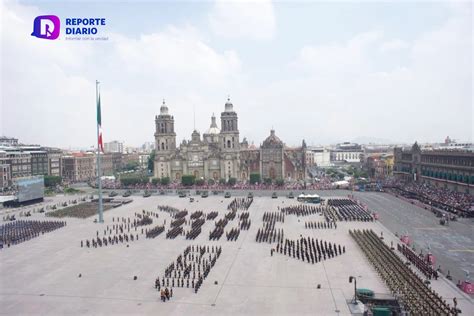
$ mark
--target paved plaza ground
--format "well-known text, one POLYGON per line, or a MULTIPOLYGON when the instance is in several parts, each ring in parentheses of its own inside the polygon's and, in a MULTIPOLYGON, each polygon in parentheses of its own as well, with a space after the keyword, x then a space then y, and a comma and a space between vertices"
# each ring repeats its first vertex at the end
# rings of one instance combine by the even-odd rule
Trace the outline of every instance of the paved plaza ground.
MULTIPOLYGON (((391 294, 348 233, 349 228, 372 228, 376 233, 384 232, 385 242, 397 241, 394 235, 381 223, 347 222, 338 223, 338 229, 304 229, 304 221, 323 220, 320 215, 301 217, 286 215, 284 223, 276 223, 277 228, 284 228, 286 238, 297 239, 301 234, 346 246, 346 254, 312 265, 277 253, 270 255, 271 244, 255 242, 256 232, 262 225, 262 214, 268 211, 276 212, 278 207, 297 204, 296 200, 284 198, 272 199, 268 196, 256 196, 249 210, 252 224, 248 231, 243 230, 236 242, 227 241, 224 234, 219 241, 209 241, 208 236, 214 225, 214 221, 206 221, 198 238, 190 241, 181 236, 173 240, 165 239, 165 232, 154 239, 145 239, 144 235, 137 241, 100 248, 80 248, 80 241, 93 238, 108 225, 112 225, 112 217, 133 217, 134 213, 144 210, 157 212, 157 205, 168 205, 187 210, 219 211, 217 219, 222 218, 231 199, 211 195, 207 198, 197 197, 193 204, 188 199, 171 196, 133 197, 134 202, 104 213, 105 224, 93 223, 94 218, 84 219, 66 218, 66 227, 0 251, 0 314, 9 315, 107 315, 111 314, 130 315, 152 314, 169 315, 351 315, 347 302, 353 297, 353 285, 348 282, 349 276, 356 276, 358 288, 369 288, 380 294, 391 294), (165 268, 189 245, 222 245, 222 254, 196 295, 190 288, 174 288, 174 296, 169 302, 163 303, 154 287, 156 276, 163 276, 165 268)), ((441 278, 431 284, 449 303, 456 296, 464 315, 473 315, 474 306, 471 298, 458 291, 451 282, 441 278)), ((381 199, 366 194, 357 198, 363 200, 365 196, 370 207, 385 209, 379 202, 388 199, 387 208, 393 207, 403 213, 402 201, 386 195, 381 199)), ((153 226, 167 221, 167 230, 171 218, 166 212, 159 212, 159 218, 154 220, 153 226)), ((71 197, 46 198, 45 204, 52 204, 72 199, 71 197)), ((29 219, 56 220, 35 212, 29 219)), ((348 191, 326 192, 322 195, 347 195, 348 191)), ((238 225, 236 218, 226 226, 226 231, 238 225)), ((379 209, 384 224, 388 215, 379 209)))

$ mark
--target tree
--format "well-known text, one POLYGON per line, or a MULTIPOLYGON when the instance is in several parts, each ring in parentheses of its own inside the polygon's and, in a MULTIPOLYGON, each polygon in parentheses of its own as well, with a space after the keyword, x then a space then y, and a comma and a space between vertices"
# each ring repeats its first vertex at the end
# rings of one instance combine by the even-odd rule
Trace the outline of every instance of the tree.
POLYGON ((230 179, 229 177, 228 183, 229 185, 234 186, 236 184, 237 180, 236 178, 232 177, 230 179))
POLYGON ((215 183, 214 179, 209 179, 208 181, 208 185, 214 185, 215 183))
POLYGON ((193 175, 183 175, 182 178, 182 184, 186 186, 190 186, 194 184, 195 182, 195 176, 193 175))
POLYGON ((160 181, 161 185, 165 186, 169 184, 170 182, 170 178, 168 177, 162 177, 160 181))
POLYGON ((260 174, 258 173, 251 173, 250 176, 250 180, 249 180, 251 184, 255 184, 260 182, 261 181, 260 174))
POLYGON ((264 184, 268 185, 272 184, 272 179, 270 178, 265 178, 264 180, 264 184))
POLYGON ((226 180, 223 178, 222 177, 219 181, 220 184, 226 184, 226 180))
POLYGON ((196 181, 195 179, 195 184, 199 186, 205 185, 203 184, 205 183, 204 179, 197 179, 196 181))
POLYGON ((154 162, 156 154, 154 149, 152 151, 149 157, 148 158, 147 164, 147 168, 153 175, 154 169, 154 162))
POLYGON ((157 185, 159 183, 160 179, 158 178, 152 178, 151 181, 153 185, 157 185))
POLYGON ((283 186, 284 184, 284 180, 280 178, 278 180, 277 178, 275 182, 277 186, 283 186))
POLYGON ((126 186, 140 184, 144 184, 148 183, 149 179, 147 176, 139 174, 129 174, 131 175, 127 175, 121 176, 120 181, 122 185, 126 186))
POLYGON ((61 184, 62 180, 63 179, 59 176, 44 176, 44 185, 47 187, 55 187, 60 184, 61 184))
POLYGON ((133 171, 138 169, 139 163, 138 161, 131 161, 129 162, 125 165, 124 170, 131 171, 131 170, 133 171))

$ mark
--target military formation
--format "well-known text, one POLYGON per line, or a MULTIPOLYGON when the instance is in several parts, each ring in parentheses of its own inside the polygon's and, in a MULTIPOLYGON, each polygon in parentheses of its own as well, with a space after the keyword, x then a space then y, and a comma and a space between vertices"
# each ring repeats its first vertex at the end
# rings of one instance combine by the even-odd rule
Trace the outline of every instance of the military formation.
POLYGON ((397 247, 398 251, 402 253, 409 261, 412 264, 423 274, 429 279, 431 280, 432 278, 437 279, 438 277, 438 273, 431 265, 431 264, 424 260, 423 257, 418 255, 411 249, 404 244, 403 245, 397 244, 397 247))
POLYGON ((371 213, 360 205, 350 199, 329 199, 327 202, 329 206, 336 210, 336 216, 339 221, 360 221, 369 222, 374 220, 374 219, 371 213))
POLYGON ((283 254, 293 258, 313 264, 317 263, 323 260, 326 260, 345 253, 345 246, 337 245, 329 242, 308 237, 301 237, 295 241, 287 239, 278 243, 276 249, 277 253, 283 254))
POLYGON ((305 228, 310 229, 335 229, 337 228, 337 224, 336 222, 328 221, 330 222, 323 221, 325 222, 317 221, 306 221, 305 224, 305 228))
POLYGON ((4 247, 9 247, 37 237, 45 233, 53 231, 62 227, 66 226, 66 221, 50 221, 28 220, 16 220, 16 221, 0 225, 0 249, 4 247))
POLYGON ((383 241, 373 230, 350 230, 349 232, 387 286, 391 291, 394 296, 398 297, 404 309, 412 315, 457 315, 459 311, 456 308, 450 307, 448 303, 432 289, 397 256, 393 250, 387 245, 383 241))
POLYGON ((194 293, 197 293, 205 280, 216 263, 222 252, 222 247, 205 245, 201 246, 195 245, 187 247, 182 254, 179 255, 176 260, 169 265, 165 270, 164 274, 160 279, 159 275, 155 280, 155 289, 160 292, 161 301, 169 300, 172 294, 167 296, 165 292, 172 293, 174 287, 189 288, 193 289, 194 293), (162 298, 164 293, 165 299, 162 298))
POLYGON ((251 205, 253 201, 253 198, 236 198, 228 205, 227 209, 230 210, 248 210, 251 205))

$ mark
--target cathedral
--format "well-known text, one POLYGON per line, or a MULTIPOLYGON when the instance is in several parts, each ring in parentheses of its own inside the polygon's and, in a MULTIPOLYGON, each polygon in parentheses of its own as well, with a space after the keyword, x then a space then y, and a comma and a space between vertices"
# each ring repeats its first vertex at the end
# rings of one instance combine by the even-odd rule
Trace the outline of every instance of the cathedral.
POLYGON ((262 180, 269 178, 273 180, 281 179, 288 182, 292 182, 304 179, 306 174, 305 159, 306 146, 304 140, 301 147, 291 148, 286 146, 276 135, 273 129, 258 149, 255 145, 249 145, 245 137, 241 143, 238 125, 238 116, 229 98, 225 104, 225 108, 220 117, 220 130, 217 124, 216 117, 212 114, 210 127, 202 136, 198 131, 194 130, 189 141, 184 140, 177 146, 174 125, 174 119, 164 101, 160 109, 160 114, 155 117, 155 148, 154 177, 159 178, 168 177, 173 181, 181 181, 182 175, 194 175, 196 179, 213 180, 236 178, 238 182, 248 183, 251 174, 259 174, 262 180))

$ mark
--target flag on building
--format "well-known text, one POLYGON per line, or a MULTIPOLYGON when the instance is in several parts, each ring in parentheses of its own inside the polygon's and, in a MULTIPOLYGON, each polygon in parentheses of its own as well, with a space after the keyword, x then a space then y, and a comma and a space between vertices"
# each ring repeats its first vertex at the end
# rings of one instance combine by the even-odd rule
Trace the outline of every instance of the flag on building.
POLYGON ((97 121, 99 134, 98 135, 98 145, 99 145, 102 152, 104 152, 103 144, 103 140, 101 122, 101 108, 100 95, 99 93, 97 104, 97 121))

